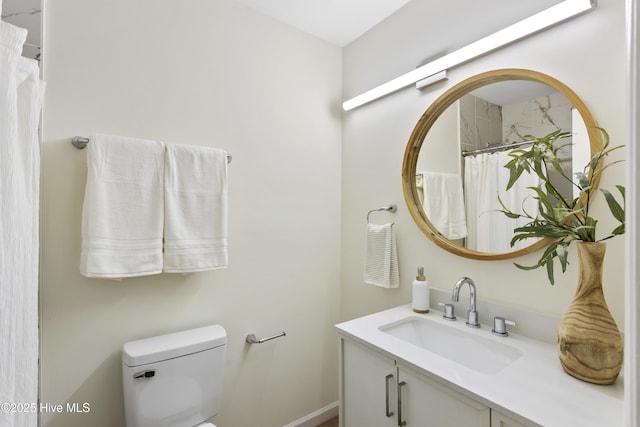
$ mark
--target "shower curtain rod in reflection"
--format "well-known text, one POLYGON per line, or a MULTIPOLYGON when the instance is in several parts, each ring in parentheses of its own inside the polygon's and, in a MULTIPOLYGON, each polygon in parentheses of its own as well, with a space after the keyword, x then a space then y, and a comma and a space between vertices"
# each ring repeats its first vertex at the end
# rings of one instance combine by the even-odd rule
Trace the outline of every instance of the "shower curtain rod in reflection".
MULTIPOLYGON (((90 141, 90 138, 78 136, 76 136, 71 139, 71 144, 78 149, 84 149, 90 141)), ((232 159, 232 155, 228 153, 226 155, 227 159, 227 163, 231 163, 232 159)))
POLYGON ((469 151, 465 150, 461 150, 461 155, 464 157, 477 154, 484 153, 491 153, 501 151, 509 150, 521 147, 526 145, 533 144, 536 140, 530 140, 526 141, 518 142, 506 145, 499 145, 497 146, 474 150, 469 151))

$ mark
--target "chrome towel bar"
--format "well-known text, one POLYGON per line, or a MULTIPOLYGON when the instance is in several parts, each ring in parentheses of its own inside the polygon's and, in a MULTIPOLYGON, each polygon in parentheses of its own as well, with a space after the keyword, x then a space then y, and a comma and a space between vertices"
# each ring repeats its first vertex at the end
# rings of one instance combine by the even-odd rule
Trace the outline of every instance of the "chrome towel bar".
POLYGON ((255 335, 256 334, 251 333, 246 336, 246 342, 250 344, 260 344, 270 340, 285 336, 287 335, 284 331, 280 333, 266 338, 261 339, 257 339, 255 335))
MULTIPOLYGON (((76 136, 71 139, 71 144, 78 149, 84 149, 89 144, 90 140, 90 138, 80 136, 76 136)), ((232 155, 228 153, 227 154, 227 163, 231 163, 232 159, 232 155)))

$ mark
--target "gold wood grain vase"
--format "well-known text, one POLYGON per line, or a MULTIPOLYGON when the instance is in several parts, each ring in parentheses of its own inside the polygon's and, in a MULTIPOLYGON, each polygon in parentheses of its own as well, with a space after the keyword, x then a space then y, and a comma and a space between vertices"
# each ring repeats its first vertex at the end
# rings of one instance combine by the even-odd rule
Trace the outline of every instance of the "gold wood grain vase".
POLYGON ((620 332, 607 306, 602 289, 602 268, 606 247, 605 243, 577 242, 579 262, 579 278, 577 290, 572 302, 560 320, 558 331, 558 349, 560 361, 564 370, 570 375, 584 381, 596 384, 612 384, 616 379, 622 367, 623 355, 623 346, 620 332))

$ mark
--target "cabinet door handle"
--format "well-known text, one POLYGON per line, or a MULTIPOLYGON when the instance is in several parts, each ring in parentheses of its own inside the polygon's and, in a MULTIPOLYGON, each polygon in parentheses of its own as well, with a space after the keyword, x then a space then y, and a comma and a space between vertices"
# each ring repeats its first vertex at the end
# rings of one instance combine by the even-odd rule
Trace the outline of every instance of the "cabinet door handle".
POLYGON ((386 398, 385 407, 385 411, 386 417, 392 417, 394 414, 394 412, 390 411, 390 382, 389 380, 394 378, 394 374, 388 374, 385 378, 385 394, 386 398))
POLYGON ((406 386, 406 383, 407 382, 403 381, 398 384, 398 426, 402 427, 403 426, 407 425, 407 421, 402 419, 402 387, 406 386))

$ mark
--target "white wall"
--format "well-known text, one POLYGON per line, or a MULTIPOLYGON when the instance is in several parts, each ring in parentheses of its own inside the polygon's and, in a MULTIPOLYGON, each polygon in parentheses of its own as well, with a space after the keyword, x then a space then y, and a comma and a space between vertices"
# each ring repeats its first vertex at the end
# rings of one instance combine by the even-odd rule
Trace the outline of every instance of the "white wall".
POLYGON ((213 419, 219 426, 281 426, 337 400, 337 340, 332 326, 339 320, 341 114, 336 104, 341 98, 342 50, 276 22, 230 0, 180 2, 165 0, 57 0, 46 4, 44 78, 48 84, 45 109, 43 166, 41 328, 42 401, 53 404, 90 403, 89 414, 44 414, 44 427, 120 427, 124 425, 120 355, 121 344, 130 340, 220 322, 228 331, 228 350, 221 413, 213 419), (116 281, 88 279, 78 274, 81 209, 86 171, 86 154, 68 143, 73 135, 89 136, 97 131, 173 142, 215 146, 228 150, 234 157, 229 169, 229 211, 230 265, 229 269, 188 275, 160 275, 116 281), (287 336, 258 346, 244 343, 247 332, 265 336, 285 329, 287 336))
MULTIPOLYGON (((449 87, 477 73, 500 68, 525 68, 545 73, 566 83, 586 102, 599 124, 609 131, 613 145, 626 144, 625 113, 625 67, 624 2, 620 0, 599 0, 596 9, 584 15, 449 71, 449 80, 422 92, 408 88, 345 114, 343 125, 343 156, 342 317, 346 319, 410 302, 410 285, 417 265, 423 265, 433 287, 450 291, 458 277, 469 276, 477 283, 478 298, 516 305, 553 314, 560 314, 566 309, 573 295, 577 281, 577 259, 574 247, 570 254, 570 267, 564 275, 556 272, 556 286, 549 286, 544 269, 527 272, 516 269, 510 260, 488 262, 467 259, 448 253, 430 241, 415 225, 403 200, 401 180, 401 169, 405 146, 418 119, 430 104, 449 87), (362 279, 363 250, 365 239, 365 218, 367 210, 391 203, 397 203, 400 210, 393 216, 396 226, 400 264, 401 286, 395 291, 365 285, 362 279)), ((498 22, 503 8, 544 7, 533 2, 525 4, 497 0, 490 5, 471 0, 443 1, 414 0, 389 19, 347 47, 344 54, 344 92, 347 99, 410 70, 426 58, 448 47, 450 51, 513 22, 498 22)), ((604 270, 605 294, 611 310, 622 329, 624 318, 624 238, 609 240, 604 270)), ((613 229, 615 225, 601 196, 594 200, 592 212, 599 219, 603 234, 613 229)), ((607 170, 600 186, 614 190, 614 184, 625 184, 625 165, 618 165, 607 170)), ((519 263, 534 264, 540 252, 517 259, 519 263)), ((624 158, 626 150, 620 150, 616 158, 624 158)))

